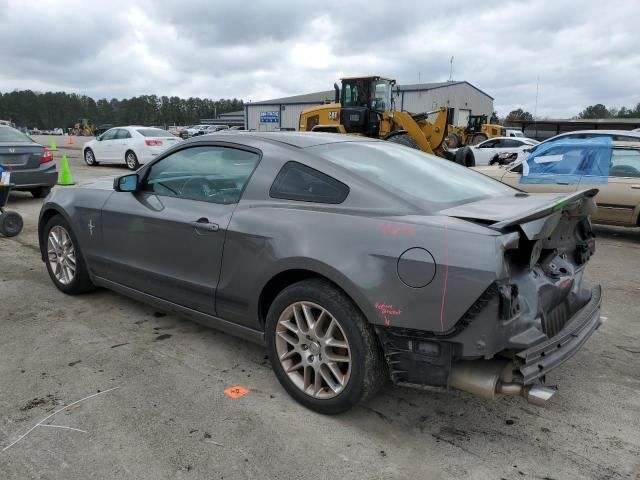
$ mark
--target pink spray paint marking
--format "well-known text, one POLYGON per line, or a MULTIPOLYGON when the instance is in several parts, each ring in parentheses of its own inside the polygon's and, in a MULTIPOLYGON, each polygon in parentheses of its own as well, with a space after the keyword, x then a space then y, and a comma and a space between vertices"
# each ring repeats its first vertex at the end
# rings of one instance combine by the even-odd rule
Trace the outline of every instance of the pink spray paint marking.
POLYGON ((404 225, 399 225, 386 223, 378 224, 378 229, 383 233, 393 235, 403 234, 408 235, 412 235, 416 233, 416 229, 414 226, 404 225))
POLYGON ((444 226, 444 278, 442 294, 440 314, 440 324, 441 332, 444 332, 444 312, 446 295, 448 278, 448 269, 449 265, 448 254, 448 228, 446 224, 444 226))
POLYGON ((390 324, 389 316, 399 316, 402 312, 398 309, 394 309, 393 305, 389 304, 380 303, 376 302, 374 306, 384 317, 384 325, 388 327, 390 324))

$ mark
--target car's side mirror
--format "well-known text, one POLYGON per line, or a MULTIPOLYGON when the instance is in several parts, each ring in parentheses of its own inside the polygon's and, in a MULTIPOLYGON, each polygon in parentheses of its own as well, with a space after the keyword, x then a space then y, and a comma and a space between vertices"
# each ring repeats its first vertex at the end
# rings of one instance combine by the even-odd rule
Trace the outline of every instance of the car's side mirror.
POLYGON ((97 142, 98 141, 102 141, 102 135, 100 135, 96 137, 97 142))
POLYGON ((114 190, 120 192, 134 192, 138 190, 139 183, 139 179, 138 174, 129 174, 116 178, 114 181, 114 190))

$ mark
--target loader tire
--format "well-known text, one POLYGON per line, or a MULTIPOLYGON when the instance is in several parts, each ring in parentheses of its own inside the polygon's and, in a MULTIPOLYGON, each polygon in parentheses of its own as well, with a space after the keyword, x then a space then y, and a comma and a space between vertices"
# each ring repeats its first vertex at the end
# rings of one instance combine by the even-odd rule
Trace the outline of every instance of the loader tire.
POLYGON ((462 140, 460 136, 458 134, 454 133, 449 133, 446 138, 445 141, 447 145, 450 149, 458 148, 462 146, 462 140))
POLYGON ((473 152, 470 147, 466 146, 457 150, 455 154, 454 161, 459 164, 468 167, 473 167, 476 165, 475 158, 473 152))
POLYGON ((487 135, 483 133, 478 133, 480 134, 476 134, 473 136, 471 144, 475 146, 476 145, 488 139, 488 137, 487 135))
POLYGON ((407 133, 397 134, 389 136, 384 140, 394 143, 397 143, 415 149, 420 150, 418 143, 407 133))

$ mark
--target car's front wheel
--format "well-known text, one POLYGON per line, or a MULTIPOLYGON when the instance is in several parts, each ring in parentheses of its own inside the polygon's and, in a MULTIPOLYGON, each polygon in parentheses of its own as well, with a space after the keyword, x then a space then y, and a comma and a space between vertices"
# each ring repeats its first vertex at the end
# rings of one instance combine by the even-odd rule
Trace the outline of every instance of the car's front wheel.
POLYGON ((66 220, 61 215, 55 215, 45 224, 44 234, 46 266, 50 277, 57 288, 66 294, 78 294, 88 292, 94 288, 82 255, 78 241, 66 220))
POLYGON ((88 147, 85 151, 84 155, 85 163, 89 166, 94 166, 98 165, 98 161, 96 160, 94 152, 90 149, 88 147))
POLYGON ((343 412, 376 393, 388 377, 384 359, 374 331, 361 312, 345 294, 327 281, 319 280, 307 280, 289 286, 276 297, 269 310, 266 323, 266 337, 271 362, 278 380, 291 396, 307 408, 325 414, 333 414, 343 412))
POLYGON ((139 163, 136 154, 132 151, 127 151, 126 155, 125 156, 125 160, 127 167, 131 170, 137 170, 139 167, 139 163))

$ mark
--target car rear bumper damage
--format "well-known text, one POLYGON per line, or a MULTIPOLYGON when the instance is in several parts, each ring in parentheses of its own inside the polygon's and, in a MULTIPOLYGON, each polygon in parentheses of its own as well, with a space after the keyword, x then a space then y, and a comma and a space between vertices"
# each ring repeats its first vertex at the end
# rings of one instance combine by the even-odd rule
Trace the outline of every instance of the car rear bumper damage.
POLYGON ((545 375, 574 356, 587 340, 600 325, 601 287, 597 286, 592 289, 589 301, 572 315, 556 335, 516 352, 506 351, 490 360, 484 359, 465 360, 456 355, 460 351, 453 338, 439 341, 421 332, 400 329, 377 327, 393 382, 399 385, 417 388, 454 388, 489 399, 504 395, 521 395, 532 403, 543 404, 553 396, 555 390, 544 386, 545 375))

